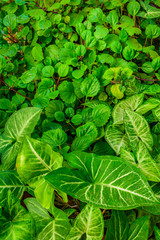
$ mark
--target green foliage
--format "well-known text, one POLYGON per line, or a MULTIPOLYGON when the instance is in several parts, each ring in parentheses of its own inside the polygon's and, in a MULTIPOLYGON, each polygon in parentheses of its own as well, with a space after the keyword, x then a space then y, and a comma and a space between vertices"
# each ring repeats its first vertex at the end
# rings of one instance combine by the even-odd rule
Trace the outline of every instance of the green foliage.
POLYGON ((128 240, 137 239, 141 240, 160 239, 160 209, 160 76, 160 53, 159 49, 160 27, 160 0, 154 0, 51 0, 0 0, 0 7, 0 185, 0 239, 9 240, 53 240, 85 240, 128 240))

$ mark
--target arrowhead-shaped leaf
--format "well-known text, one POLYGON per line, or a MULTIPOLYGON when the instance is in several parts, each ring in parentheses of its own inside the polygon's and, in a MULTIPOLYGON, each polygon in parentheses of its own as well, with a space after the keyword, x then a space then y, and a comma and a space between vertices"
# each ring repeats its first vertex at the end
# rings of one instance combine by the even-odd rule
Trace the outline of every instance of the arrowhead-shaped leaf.
POLYGON ((120 152, 121 147, 128 149, 130 148, 129 145, 128 139, 126 135, 123 130, 113 125, 108 125, 106 129, 105 138, 105 139, 108 143, 113 149, 116 153, 117 155, 121 153, 120 152))
POLYGON ((154 195, 146 179, 140 171, 136 167, 120 158, 112 156, 98 156, 93 154, 80 152, 71 152, 73 153, 67 154, 66 158, 71 166, 76 169, 61 168, 54 171, 50 173, 46 176, 46 180, 53 186, 60 190, 65 192, 73 197, 85 202, 94 204, 96 206, 101 208, 114 209, 130 209, 135 208, 139 206, 147 206, 152 205, 158 203, 158 201, 154 195))
POLYGON ((25 208, 21 206, 20 202, 12 195, 10 191, 8 193, 7 199, 7 203, 2 211, 2 215, 0 217, 0 224, 1 228, 0 235, 0 239, 7 240, 26 240, 33 239, 34 233, 34 224, 33 220, 31 216, 26 210, 25 208))
POLYGON ((128 237, 128 240, 133 240, 133 239, 137 240, 141 239, 142 240, 146 240, 148 239, 149 229, 149 222, 150 216, 148 215, 137 219, 131 224, 128 237))
POLYGON ((15 163, 16 158, 20 148, 25 135, 29 136, 33 131, 40 117, 41 110, 42 109, 34 107, 30 107, 32 108, 23 108, 16 112, 10 117, 5 126, 4 133, 1 137, 0 140, 0 152, 2 152, 2 162, 4 166, 5 170, 13 168, 15 163))
POLYGON ((114 107, 112 114, 114 122, 114 124, 123 124, 124 111, 128 109, 135 111, 133 110, 135 110, 142 104, 144 96, 143 94, 136 94, 138 95, 133 95, 133 96, 121 101, 114 107))
POLYGON ((27 137, 26 137, 23 144, 22 148, 17 158, 17 160, 16 164, 19 175, 24 181, 34 188, 35 188, 35 194, 37 198, 44 207, 49 208, 52 201, 52 197, 54 192, 54 189, 50 187, 44 178, 45 175, 55 169, 62 166, 63 157, 58 153, 53 151, 51 147, 47 144, 31 138, 27 137))
POLYGON ((130 110, 126 110, 124 114, 124 120, 125 130, 131 146, 133 151, 136 151, 137 145, 139 144, 139 140, 141 140, 146 146, 149 150, 152 150, 153 142, 153 140, 152 136, 150 132, 150 128, 145 118, 138 114, 130 110))
POLYGON ((82 234, 86 234, 86 239, 91 239, 102 240, 104 229, 104 223, 103 216, 100 210, 100 209, 97 208, 92 206, 93 205, 86 205, 81 212, 76 218, 74 224, 75 225, 71 228, 70 232, 67 237, 66 240, 79 240, 84 235, 82 234))
POLYGON ((4 171, 0 172, 0 205, 3 206, 6 201, 6 198, 8 190, 10 190, 17 198, 21 198, 26 187, 24 185, 21 181, 16 171, 12 170, 8 171, 4 171))
POLYGON ((106 237, 105 239, 108 240, 127 240, 129 228, 129 225, 127 217, 124 211, 119 211, 113 210, 112 213, 107 230, 106 237))

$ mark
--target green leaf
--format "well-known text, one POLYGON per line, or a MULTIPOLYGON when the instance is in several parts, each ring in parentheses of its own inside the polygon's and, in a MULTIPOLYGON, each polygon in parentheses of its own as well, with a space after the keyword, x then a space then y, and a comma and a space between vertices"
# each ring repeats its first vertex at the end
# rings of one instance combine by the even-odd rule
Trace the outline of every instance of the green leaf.
POLYGON ((132 0, 132 2, 131 0, 127 6, 128 13, 132 15, 132 16, 136 16, 140 9, 140 4, 136 1, 132 0))
POLYGON ((111 44, 111 50, 116 53, 119 54, 122 52, 122 46, 120 42, 118 41, 113 41, 111 44))
POLYGON ((34 235, 34 224, 33 220, 31 216, 24 207, 22 207, 19 201, 12 195, 11 196, 11 192, 8 192, 7 202, 5 206, 1 216, 0 217, 0 224, 1 228, 0 235, 0 239, 4 239, 17 240, 24 240, 33 239, 34 235))
POLYGON ((12 170, 8 171, 1 171, 0 174, 0 193, 1 191, 0 198, 0 205, 2 206, 6 203, 6 199, 8 190, 10 190, 17 198, 21 199, 24 191, 26 187, 24 185, 20 179, 16 171, 12 170))
POLYGON ((112 210, 112 213, 107 230, 106 237, 105 239, 107 240, 111 240, 116 239, 128 240, 128 237, 129 225, 127 217, 124 211, 120 211, 112 210))
POLYGON ((154 69, 154 71, 157 71, 160 67, 160 57, 158 57, 154 59, 153 58, 152 65, 154 69))
POLYGON ((40 117, 41 111, 41 109, 33 107, 31 108, 24 108, 14 113, 8 120, 5 126, 4 133, 1 137, 0 140, 0 151, 2 154, 1 160, 5 169, 10 169, 14 167, 16 158, 20 148, 25 136, 29 136, 33 131, 40 117))
POLYGON ((84 56, 86 52, 86 49, 84 45, 79 45, 78 47, 77 45, 76 52, 77 56, 84 56))
POLYGON ((54 220, 53 217, 50 221, 42 230, 38 235, 37 238, 37 240, 42 240, 49 239, 62 240, 66 239, 67 236, 70 230, 70 226, 71 227, 68 219, 66 215, 62 210, 55 208, 54 209, 54 213, 53 211, 54 216, 54 220))
POLYGON ((77 152, 73 152, 65 156, 71 166, 76 169, 72 170, 68 168, 61 168, 54 171, 46 176, 46 180, 53 186, 70 195, 73 197, 85 202, 94 204, 95 206, 106 209, 119 209, 119 210, 135 208, 139 206, 147 206, 156 204, 158 202, 147 182, 146 178, 141 173, 137 168, 128 163, 122 159, 112 156, 97 156, 93 154, 87 153, 77 152))
POLYGON ((3 99, 0 99, 0 109, 5 110, 10 109, 12 105, 10 100, 5 98, 1 98, 3 99))
POLYGON ((153 138, 150 132, 150 129, 148 124, 144 117, 130 110, 125 110, 124 116, 124 120, 125 130, 131 146, 134 152, 135 150, 136 152, 137 145, 138 145, 140 140, 145 144, 147 148, 151 151, 153 146, 153 138))
POLYGON ((119 19, 118 16, 117 12, 114 10, 112 10, 112 12, 111 10, 107 16, 107 20, 113 28, 114 28, 114 27, 118 22, 119 19))
POLYGON ((60 77, 64 77, 68 75, 69 70, 69 66, 65 64, 60 64, 58 68, 58 74, 60 77))
POLYGON ((108 122, 110 115, 111 112, 109 107, 103 104, 99 104, 93 109, 92 114, 93 120, 96 126, 99 127, 103 126, 108 122))
POLYGON ((97 95, 100 89, 100 84, 97 78, 92 76, 88 78, 85 78, 81 83, 81 87, 80 85, 82 93, 87 97, 93 97, 97 95))
POLYGON ((50 130, 46 132, 44 132, 42 136, 41 141, 46 143, 50 145, 53 148, 57 148, 55 147, 60 146, 64 144, 67 140, 67 135, 63 130, 58 128, 59 129, 50 130))
POLYGON ((155 98, 151 98, 147 100, 142 105, 136 109, 136 112, 140 114, 141 115, 142 115, 155 108, 160 105, 160 100, 159 100, 155 98))
POLYGON ((113 110, 112 115, 114 122, 114 124, 123 124, 123 120, 124 110, 131 109, 133 111, 135 110, 142 104, 144 96, 143 94, 137 94, 133 95, 133 96, 121 101, 116 105, 115 106, 113 110))
POLYGON ((42 69, 42 73, 43 77, 50 78, 48 77, 53 77, 54 72, 54 68, 51 66, 46 66, 42 69))
POLYGON ((149 153, 149 152, 143 142, 139 141, 139 143, 136 155, 138 163, 138 166, 149 181, 160 182, 160 170, 158 166, 154 160, 149 153))
POLYGON ((32 82, 36 77, 37 71, 36 73, 36 68, 34 67, 32 68, 31 69, 24 72, 21 77, 22 82, 25 84, 32 82))
POLYGON ((91 205, 86 205, 81 212, 76 218, 74 224, 69 233, 66 239, 67 240, 76 239, 74 240, 79 240, 84 235, 82 234, 86 234, 86 239, 92 239, 96 238, 96 240, 101 240, 103 236, 104 228, 104 223, 103 216, 100 210, 100 209, 97 208, 91 205))
POLYGON ((5 16, 3 20, 3 24, 7 27, 10 27, 13 31, 15 29, 17 24, 16 19, 16 15, 12 13, 9 13, 9 14, 5 16))
POLYGON ((35 199, 37 198, 26 198, 24 201, 25 205, 26 205, 28 210, 35 222, 36 230, 36 231, 37 236, 48 223, 49 225, 49 223, 52 219, 47 210, 41 206, 39 202, 35 199))
POLYGON ((32 55, 34 59, 38 61, 42 61, 44 59, 43 54, 42 48, 40 44, 36 44, 33 48, 32 51, 32 55))
POLYGON ((156 240, 160 240, 160 230, 155 224, 154 226, 154 230, 155 238, 156 240))
POLYGON ((74 92, 74 88, 72 82, 64 81, 59 85, 58 89, 60 94, 61 99, 65 102, 68 103, 72 103, 76 100, 76 96, 74 92))
POLYGON ((54 191, 47 183, 44 178, 45 175, 50 172, 54 169, 56 169, 62 166, 63 157, 58 153, 54 152, 51 147, 47 144, 31 138, 26 137, 24 141, 22 148, 17 158, 17 160, 16 164, 18 173, 21 178, 25 182, 35 189, 35 193, 38 201, 42 204, 43 207, 48 208, 49 208, 52 200, 52 198, 54 191), (41 189, 43 189, 44 188, 43 192, 41 189))
POLYGON ((160 10, 155 7, 152 6, 148 4, 148 1, 144 2, 140 1, 141 5, 144 9, 146 12, 143 11, 138 14, 138 16, 144 18, 149 19, 153 19, 159 17, 160 17, 160 10))
POLYGON ((134 58, 135 54, 135 53, 134 49, 129 46, 128 46, 124 48, 122 53, 124 58, 128 61, 134 58))
POLYGON ((156 25, 151 24, 147 25, 145 32, 146 36, 151 39, 153 39, 159 37, 160 33, 160 28, 156 25))
POLYGON ((46 107, 45 112, 45 113, 48 118, 53 118, 55 114, 55 112, 59 111, 63 111, 64 107, 64 105, 62 101, 58 100, 52 100, 54 101, 50 101, 49 105, 46 107))
POLYGON ((112 95, 118 99, 122 99, 124 97, 124 93, 120 91, 120 86, 122 85, 118 84, 114 84, 116 85, 112 85, 111 90, 112 95))
POLYGON ((132 240, 133 239, 137 240, 141 239, 142 240, 146 240, 148 239, 149 231, 149 222, 150 216, 143 216, 143 217, 136 219, 131 225, 129 231, 128 240, 132 240))
POLYGON ((120 157, 125 160, 135 165, 136 165, 136 162, 135 157, 133 153, 127 150, 122 147, 121 146, 120 153, 120 157))
POLYGON ((153 72, 154 70, 154 69, 151 62, 146 62, 142 65, 142 69, 145 73, 149 73, 148 74, 153 72))
POLYGON ((127 136, 126 135, 125 133, 124 135, 124 131, 113 125, 108 125, 106 129, 105 138, 105 139, 111 147, 116 153, 118 156, 120 153, 120 151, 122 147, 128 149, 129 149, 129 145, 127 136))
POLYGON ((105 27, 102 25, 98 25, 95 27, 96 31, 94 32, 94 36, 98 39, 102 39, 106 37, 109 32, 109 30, 105 27))

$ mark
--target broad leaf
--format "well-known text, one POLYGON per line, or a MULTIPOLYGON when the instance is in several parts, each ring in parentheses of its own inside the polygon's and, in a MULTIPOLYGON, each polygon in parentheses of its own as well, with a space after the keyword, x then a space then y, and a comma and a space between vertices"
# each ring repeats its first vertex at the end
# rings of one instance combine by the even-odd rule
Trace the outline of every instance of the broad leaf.
POLYGON ((145 216, 137 219, 131 224, 128 237, 128 240, 134 240, 132 239, 139 240, 146 240, 148 239, 149 231, 149 222, 150 216, 145 216))
POLYGON ((49 239, 62 240, 66 239, 67 236, 70 230, 70 224, 66 214, 64 212, 60 210, 55 208, 54 211, 54 219, 51 219, 50 221, 37 236, 37 240, 45 240, 49 239))
POLYGON ((0 152, 2 153, 2 157, 1 160, 4 166, 4 169, 10 169, 14 167, 15 161, 20 148, 25 135, 29 136, 33 131, 40 117, 41 109, 33 107, 31 108, 24 108, 14 113, 8 120, 5 126, 4 133, 1 137, 0 140, 0 152))
POLYGON ((124 114, 124 120, 125 130, 131 146, 134 152, 136 150, 140 140, 144 143, 149 150, 152 150, 153 142, 153 138, 150 132, 150 129, 148 124, 144 117, 130 110, 126 110, 124 114))
POLYGON ((37 140, 32 139, 27 137, 24 141, 22 148, 17 158, 17 164, 16 162, 17 170, 21 178, 28 184, 34 188, 35 188, 35 194, 37 198, 44 207, 49 208, 52 201, 53 195, 55 190, 51 188, 45 180, 44 177, 47 173, 51 172, 54 169, 56 169, 62 166, 63 157, 58 153, 54 152, 50 146, 37 140))
POLYGON ((154 229, 155 239, 158 240, 160 240, 160 230, 155 224, 154 229))
POLYGON ((122 147, 128 149, 129 149, 129 145, 127 136, 125 135, 123 130, 113 125, 108 125, 106 129, 105 135, 105 139, 108 143, 113 149, 116 153, 118 156, 120 153, 121 146, 122 147))
POLYGON ((138 163, 138 165, 141 170, 148 180, 156 182, 160 182, 160 169, 154 160, 151 156, 144 143, 140 141, 139 142, 139 143, 136 155, 138 163))
POLYGON ((105 239, 108 240, 128 240, 128 237, 129 225, 127 217, 124 211, 119 211, 113 210, 112 213, 107 230, 106 237, 105 239))
POLYGON ((140 95, 135 95, 131 97, 128 98, 128 99, 120 101, 121 102, 117 104, 114 108, 112 114, 114 122, 114 124, 123 124, 123 122, 124 110, 129 109, 134 111, 135 110, 142 104, 144 96, 143 94, 138 94, 140 95))
POLYGON ((97 208, 91 205, 86 205, 81 212, 76 218, 74 224, 69 233, 66 239, 67 240, 79 240, 84 235, 82 234, 86 234, 86 239, 91 239, 102 240, 104 229, 104 223, 103 216, 100 210, 100 209, 97 208))
POLYGON ((151 98, 147 100, 142 105, 136 109, 136 112, 142 115, 151 110, 155 108, 159 105, 160 105, 160 100, 155 98, 151 98))
POLYGON ((36 234, 39 234, 52 219, 47 210, 41 206, 39 202, 34 198, 28 198, 24 200, 25 204, 26 205, 29 212, 33 218, 35 222, 36 228, 35 227, 36 231, 36 234))
POLYGON ((24 185, 20 179, 16 171, 12 170, 8 171, 4 171, 0 172, 0 206, 3 206, 5 204, 8 190, 10 190, 17 198, 21 199, 21 198, 26 187, 24 185))
POLYGON ((11 196, 11 192, 8 192, 7 203, 5 206, 1 216, 0 217, 0 224, 1 228, 0 235, 0 239, 8 240, 23 240, 34 239, 34 224, 33 220, 31 216, 24 207, 22 207, 19 201, 12 195, 11 196))
POLYGON ((147 206, 152 205, 158 202, 147 182, 145 177, 143 175, 137 168, 123 160, 123 159, 111 156, 98 156, 93 154, 78 152, 73 152, 65 156, 71 166, 76 169, 61 168, 50 173, 46 176, 46 180, 53 186, 65 192, 73 197, 81 200, 88 203, 92 203, 96 206, 101 208, 114 209, 131 209, 140 206, 147 206))

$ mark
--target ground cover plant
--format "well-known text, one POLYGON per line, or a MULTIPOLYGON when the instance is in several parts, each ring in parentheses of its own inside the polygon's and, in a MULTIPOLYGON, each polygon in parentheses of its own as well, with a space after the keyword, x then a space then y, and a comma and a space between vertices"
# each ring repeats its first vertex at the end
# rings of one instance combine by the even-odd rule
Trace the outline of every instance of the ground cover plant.
POLYGON ((0 240, 52 240, 79 240, 134 240, 160 239, 160 81, 160 50, 159 46, 160 26, 160 0, 149 1, 119 0, 9 0, 1 0, 0 5, 0 155, 0 240))

